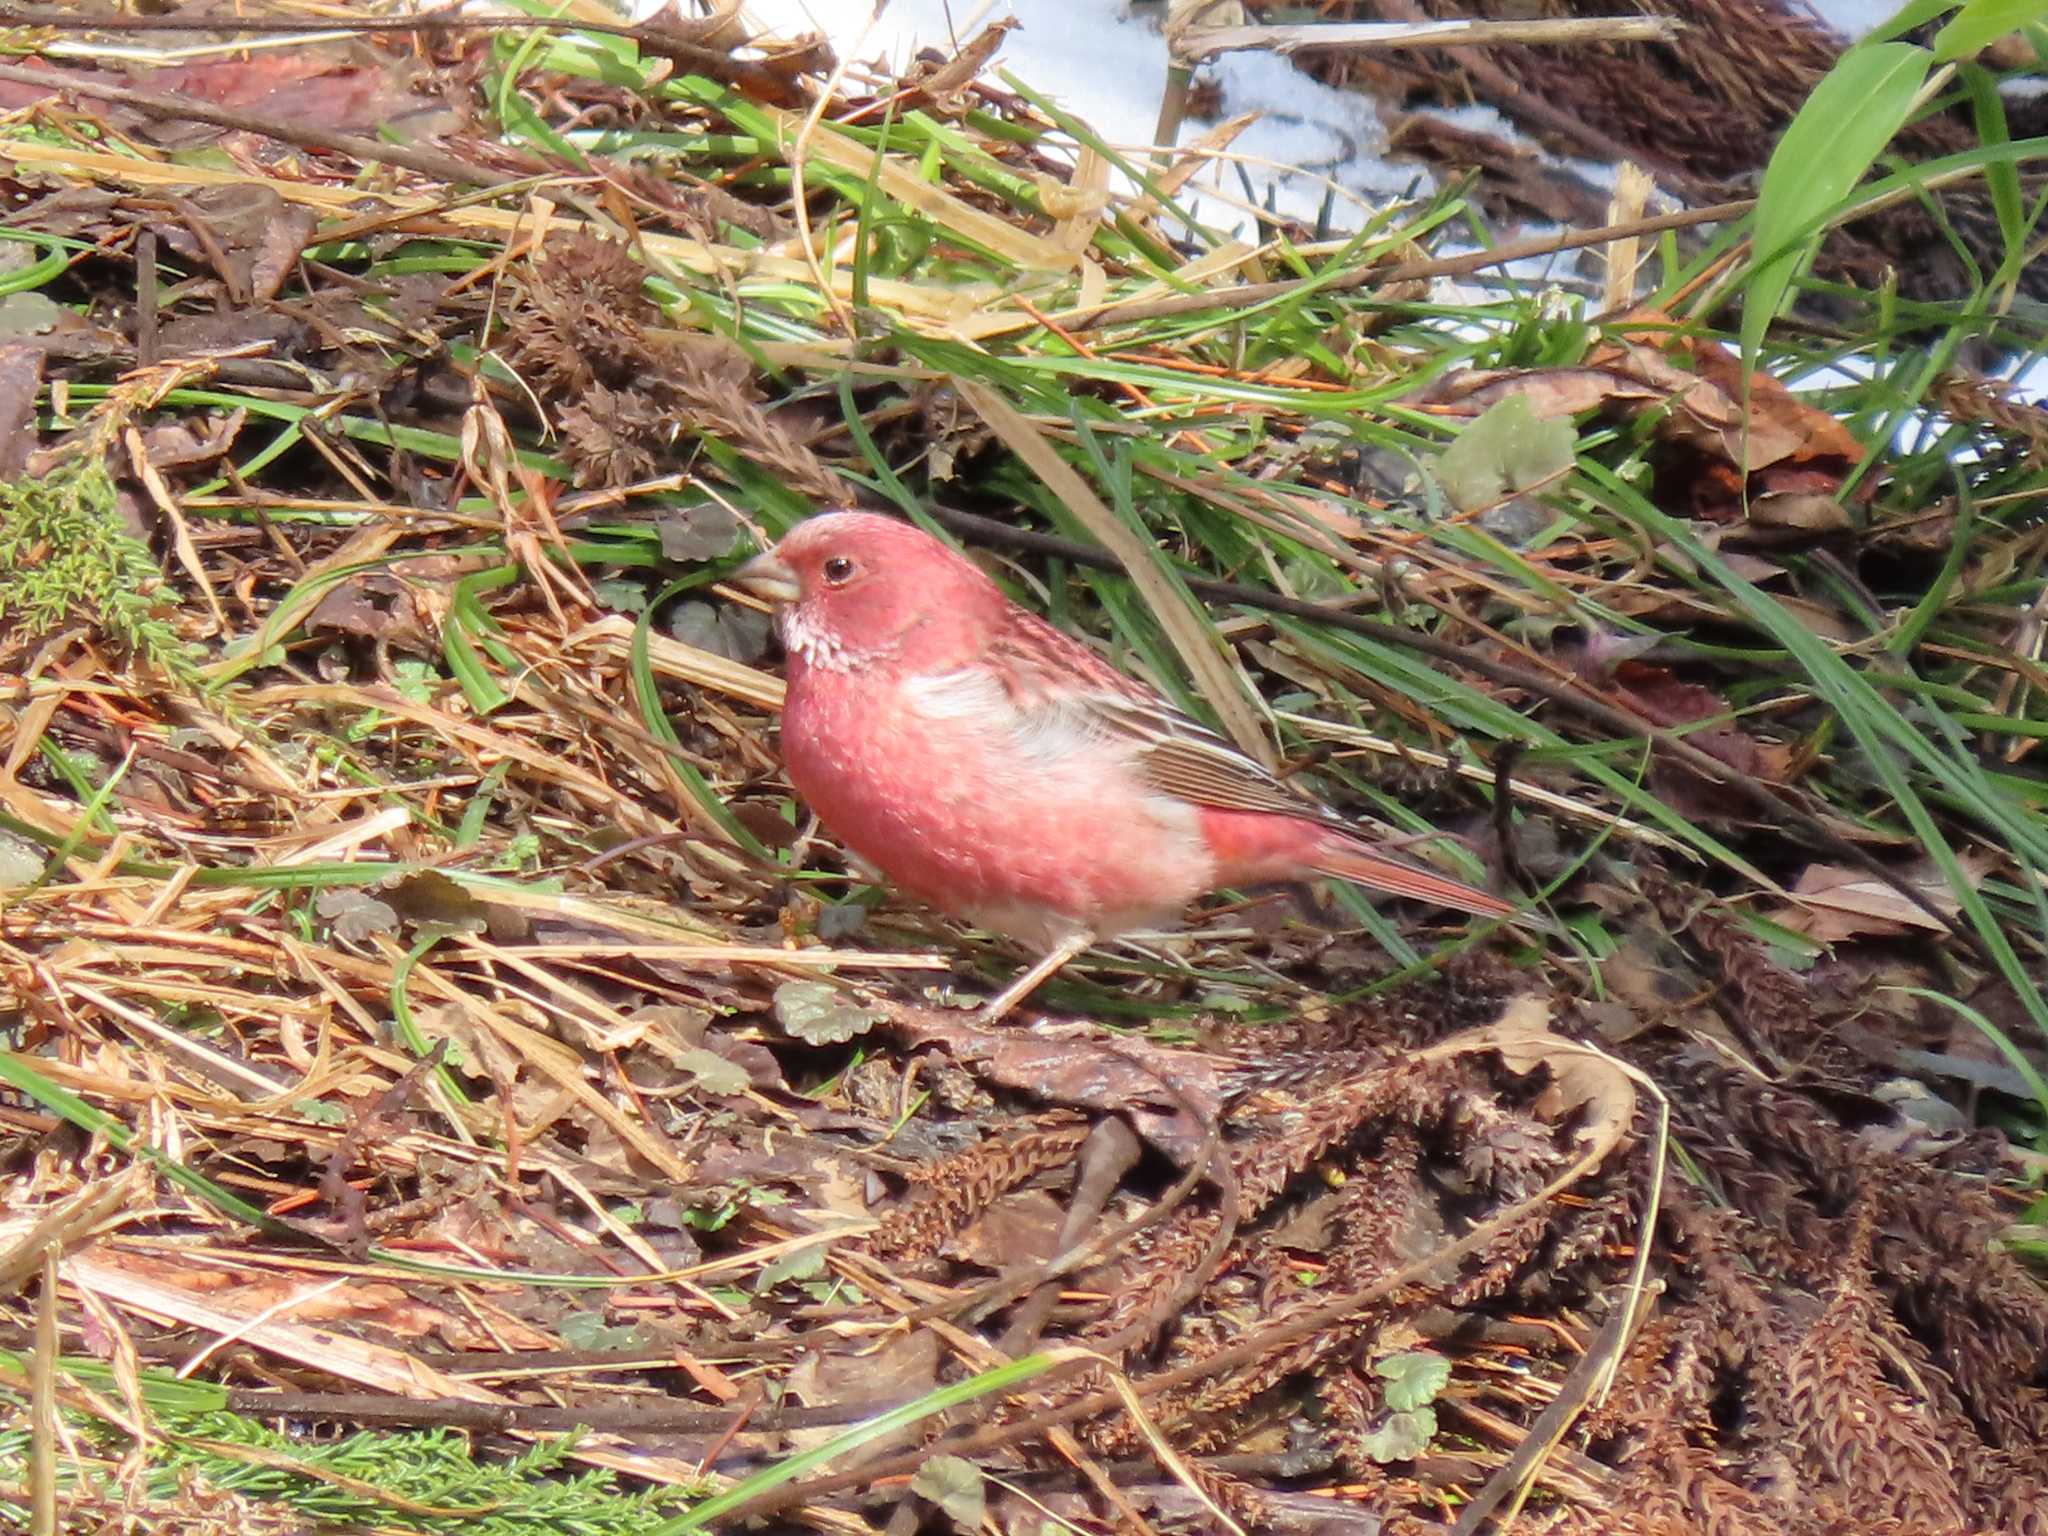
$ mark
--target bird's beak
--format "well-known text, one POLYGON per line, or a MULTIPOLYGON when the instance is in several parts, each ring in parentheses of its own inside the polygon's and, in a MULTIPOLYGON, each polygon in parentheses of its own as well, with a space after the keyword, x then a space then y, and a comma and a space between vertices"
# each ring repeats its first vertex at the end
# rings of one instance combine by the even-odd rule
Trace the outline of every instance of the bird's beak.
POLYGON ((796 602, 800 595, 796 572, 771 550, 754 557, 739 567, 726 578, 727 583, 773 606, 778 606, 796 602))

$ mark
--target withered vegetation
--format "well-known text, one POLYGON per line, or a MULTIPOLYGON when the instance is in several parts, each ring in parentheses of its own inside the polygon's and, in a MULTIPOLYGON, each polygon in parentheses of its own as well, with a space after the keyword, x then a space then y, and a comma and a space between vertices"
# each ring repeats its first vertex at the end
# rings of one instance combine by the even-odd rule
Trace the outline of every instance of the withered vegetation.
MULTIPOLYGON (((1700 206, 1751 194, 1771 148, 1841 52, 1843 40, 1799 0, 1457 0, 1331 0, 1318 9, 1326 20, 1609 17, 1635 11, 1685 24, 1669 43, 1600 42, 1577 47, 1387 52, 1304 50, 1301 62, 1321 79, 1369 90, 1379 103, 1396 156, 1472 178, 1471 194, 1495 216, 1597 221, 1609 195, 1591 177, 1481 130, 1455 127, 1419 109, 1426 104, 1485 104, 1560 157, 1634 163, 1648 169, 1664 192, 1700 206)), ((2002 243, 1993 202, 1981 182, 1969 181, 1850 222, 1828 241, 1819 267, 1828 277, 1866 287, 1892 281, 1908 297, 1933 302, 1961 299, 2000 257, 2002 243)), ((1893 148, 1924 162, 1970 150, 1979 140, 1967 98, 1960 96, 1906 127, 1893 148)), ((2030 139, 2048 129, 2048 104, 2030 90, 2012 95, 2005 110, 2012 139, 2030 139)), ((2037 68, 2030 44, 2018 30, 1994 46, 1986 63, 2037 68)), ((2035 260, 2020 268, 2019 283, 2033 298, 2048 296, 2048 267, 2035 260)), ((1929 39, 1945 18, 1935 16, 1909 35, 1929 39)))
MULTIPOLYGON (((2048 1303, 2041 1286, 2042 1053, 2043 413, 1831 268, 1831 325, 1786 324, 1750 379, 1718 340, 1736 247, 1651 262, 1625 313, 1484 282, 1488 260, 1435 244, 1475 210, 1460 192, 1386 209, 1354 241, 1259 214, 1213 229, 1175 200, 1206 154, 1130 163, 969 43, 899 82, 712 19, 410 24, 280 49, 244 47, 285 5, 226 35, 146 16, 120 32, 22 26, 41 62, 0 68, 0 252, 19 251, 0 311, 0 861, 0 1524, 49 1530, 550 1532, 1069 1530, 1847 1536, 2048 1532, 2048 1303), (1555 917, 1541 943, 1334 891, 1221 895, 1176 935, 1086 957, 1019 1024, 983 1031, 969 1010, 1018 958, 860 880, 789 796, 773 744, 780 685, 764 619, 717 586, 736 561, 810 509, 854 502, 932 518, 1027 600, 1203 715, 1256 709, 1296 773, 1362 821, 1555 917), (1153 570, 1201 604, 1154 610, 1107 549, 1140 528, 1153 570), (1189 629, 1233 657, 1241 698, 1190 687, 1177 657, 1189 629), (1868 375, 1827 393, 1786 384, 1830 357, 1868 375)), ((1605 125, 1583 77, 1503 53, 1493 65, 1605 125)), ((1742 87, 1777 100, 1826 63, 1798 39, 1742 87)), ((2040 346, 2023 305, 1980 326, 1987 356, 2040 346)))

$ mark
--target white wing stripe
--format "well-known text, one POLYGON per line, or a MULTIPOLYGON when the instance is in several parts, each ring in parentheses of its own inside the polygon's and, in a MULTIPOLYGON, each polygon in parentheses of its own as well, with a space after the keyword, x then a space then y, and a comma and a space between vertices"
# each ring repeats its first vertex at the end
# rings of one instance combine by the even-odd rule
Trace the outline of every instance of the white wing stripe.
POLYGON ((1024 764, 1041 769, 1068 759, 1078 751, 1109 739, 1106 733, 1094 727, 1089 706, 1092 701, 1061 702, 1027 711, 1021 708, 991 668, 967 667, 956 670, 907 678, 901 687, 914 712, 931 721, 971 720, 980 723, 994 736, 1008 735, 1011 749, 1024 764))

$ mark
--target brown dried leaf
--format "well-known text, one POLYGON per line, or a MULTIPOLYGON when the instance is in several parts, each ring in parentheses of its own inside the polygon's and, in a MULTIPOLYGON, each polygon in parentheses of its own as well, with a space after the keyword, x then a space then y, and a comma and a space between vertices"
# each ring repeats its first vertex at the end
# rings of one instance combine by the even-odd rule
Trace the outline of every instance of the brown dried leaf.
POLYGON ((1547 1003, 1529 994, 1514 1000, 1497 1023, 1450 1038, 1422 1053, 1427 1058, 1465 1054, 1477 1050, 1495 1050, 1509 1069, 1523 1074, 1543 1067, 1549 1072, 1552 1085, 1538 1107, 1554 1119, 1581 1112, 1585 1117, 1576 1129, 1588 1157, 1606 1154, 1625 1137, 1636 1107, 1636 1087, 1618 1064, 1590 1046, 1559 1036, 1550 1029, 1547 1003))
MULTIPOLYGON (((786 1377, 788 1396, 812 1406, 855 1402, 885 1406, 913 1400, 936 1387, 941 1348, 938 1334, 927 1327, 891 1335, 875 1348, 858 1354, 808 1353, 786 1377)), ((849 1456, 863 1461, 919 1432, 913 1428, 882 1440, 869 1442, 849 1456)), ((793 1432, 792 1444, 800 1448, 832 1438, 841 1431, 827 1427, 793 1432)))
POLYGON ((351 635, 379 642, 412 654, 431 655, 437 647, 435 633, 416 601, 415 590, 386 571, 360 571, 336 583, 321 599, 305 622, 307 632, 351 635))
MULTIPOLYGON (((1827 943, 1868 935, 1896 936, 1911 930, 1943 932, 1946 925, 1895 889, 1864 870, 1817 863, 1804 869, 1791 891, 1800 901, 1779 918, 1787 926, 1827 943)), ((1943 915, 1953 917, 1961 906, 1946 878, 1937 871, 1926 869, 1907 877, 1943 915)), ((1988 858, 1966 854, 1961 858, 1972 877, 1981 877, 1992 865, 1988 858)))
MULTIPOLYGON (((370 133, 437 101, 413 94, 406 81, 411 62, 403 55, 377 56, 374 65, 358 62, 371 56, 363 51, 313 47, 252 50, 229 58, 201 60, 132 73, 130 80, 137 89, 189 98, 257 116, 272 114, 297 126, 370 133)), ((416 133, 422 124, 409 125, 416 133)))
POLYGON ((1564 417, 1613 405, 1634 409, 1666 400, 1669 392, 1615 368, 1574 367, 1536 370, 1474 370, 1453 374, 1433 385, 1417 398, 1440 414, 1475 417, 1508 398, 1524 398, 1538 418, 1564 417))
POLYGON ((1043 1263, 1058 1255, 1058 1237, 1065 1213, 1062 1203, 1042 1188, 1017 1191, 996 1201, 964 1227, 940 1250, 945 1256, 989 1269, 1002 1270, 1029 1263, 1043 1263))
POLYGON ((1775 525, 1827 530, 1848 527, 1848 512, 1830 498, 1862 456, 1862 447, 1835 416, 1806 403, 1770 376, 1757 372, 1744 381, 1738 360, 1721 345, 1664 329, 1664 317, 1648 314, 1638 317, 1651 323, 1588 356, 1587 365, 1618 368, 1668 393, 1671 409, 1659 419, 1659 437, 1671 445, 1689 450, 1693 462, 1664 465, 1671 481, 1688 474, 1687 491, 1696 514, 1730 522, 1744 518, 1743 491, 1750 495, 1750 520, 1781 519, 1775 525), (1795 489, 1801 500, 1757 517, 1756 502, 1795 489))
POLYGON ((20 477, 38 440, 34 424, 34 402, 41 383, 45 349, 23 342, 0 343, 0 480, 20 477))
POLYGON ((1062 1105, 1126 1113, 1138 1131, 1177 1161, 1186 1162, 1207 1139, 1207 1124, 1219 1112, 1230 1064, 1198 1052, 1160 1047, 1131 1037, 1107 1038, 1096 1025, 1043 1021, 1028 1032, 1014 1029, 984 1030, 965 1020, 931 1011, 902 1009, 889 1016, 892 1027, 912 1041, 941 1044, 984 1079, 1062 1105))
POLYGON ((150 464, 160 470, 186 467, 211 462, 230 450, 247 416, 247 408, 237 407, 228 415, 207 417, 203 435, 190 423, 183 421, 155 423, 143 430, 143 445, 150 464))
MULTIPOLYGON (((1732 713, 1729 705, 1706 687, 1683 681, 1667 668, 1626 659, 1614 667, 1610 686, 1638 713, 1655 724, 1666 727, 1678 727, 1732 713)), ((1685 732, 1686 741, 1747 776, 1771 778, 1784 767, 1783 755, 1731 724, 1685 732)))

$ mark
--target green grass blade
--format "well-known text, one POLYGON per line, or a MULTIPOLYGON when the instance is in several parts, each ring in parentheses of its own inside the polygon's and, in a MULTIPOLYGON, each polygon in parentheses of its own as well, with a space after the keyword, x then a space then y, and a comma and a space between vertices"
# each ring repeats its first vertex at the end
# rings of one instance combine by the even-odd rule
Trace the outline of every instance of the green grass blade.
POLYGON ((1031 1355, 942 1388, 854 1426, 816 1447, 788 1458, 745 1479, 679 1517, 653 1528, 646 1536, 685 1536, 689 1533, 714 1528, 711 1523, 758 1496, 791 1483, 817 1467, 932 1416, 991 1394, 1011 1390, 1062 1362, 1063 1354, 1042 1353, 1031 1355))
POLYGON ((652 613, 679 593, 706 583, 710 576, 700 573, 673 582, 649 604, 636 623, 628 659, 636 706, 649 733, 670 749, 670 764, 698 809, 736 845, 771 866, 778 860, 730 810, 692 763, 682 755, 682 744, 661 704, 650 655, 652 613))
POLYGON ((1933 40, 1934 56, 1943 61, 1958 60, 1972 56, 1991 44, 2025 27, 2048 21, 2048 0, 1968 0, 1941 29, 1933 40))
POLYGON ((296 1238, 292 1228, 135 1136, 127 1126, 39 1073, 25 1055, 0 1050, 0 1079, 74 1126, 101 1137, 118 1150, 148 1164, 162 1176, 220 1212, 276 1237, 296 1238))
POLYGON ((1934 59, 1926 50, 1902 43, 1882 43, 1851 49, 1821 81, 1781 138, 1766 167, 1753 220, 1754 265, 1744 297, 1740 331, 1744 372, 1754 369, 1765 331, 1779 313, 1793 280, 1818 245, 1818 237, 1800 234, 1818 216, 1844 202, 1906 120, 1934 59))

